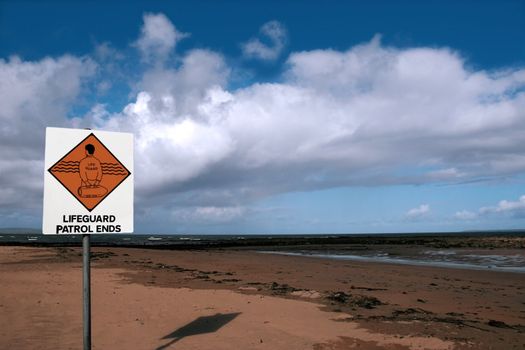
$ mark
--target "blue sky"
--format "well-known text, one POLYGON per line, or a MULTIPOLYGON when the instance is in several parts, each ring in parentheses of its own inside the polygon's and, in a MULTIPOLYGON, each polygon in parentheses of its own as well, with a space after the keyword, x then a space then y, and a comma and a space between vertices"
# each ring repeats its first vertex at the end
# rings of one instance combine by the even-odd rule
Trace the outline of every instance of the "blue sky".
POLYGON ((138 233, 289 233, 453 231, 475 229, 525 229, 525 2, 505 1, 189 1, 91 1, 63 2, 0 1, 0 125, 0 227, 37 227, 41 226, 44 128, 48 126, 75 127, 134 132, 136 144, 136 228, 138 233))
POLYGON ((278 20, 286 26, 291 34, 287 51, 297 51, 329 48, 344 50, 354 45, 368 40, 377 33, 381 33, 385 43, 401 47, 424 46, 448 46, 460 51, 468 57, 470 65, 486 68, 496 68, 524 63, 525 49, 522 43, 524 27, 525 12, 523 2, 506 0, 496 1, 328 1, 321 3, 317 1, 201 1, 192 2, 173 1, 76 1, 72 2, 54 1, 2 1, 0 29, 1 46, 0 51, 3 57, 15 54, 30 60, 41 58, 48 55, 57 56, 68 53, 82 56, 92 51, 94 43, 107 41, 122 49, 127 47, 138 35, 141 18, 144 12, 164 13, 180 30, 192 32, 192 38, 185 43, 181 43, 182 48, 203 47, 222 52, 233 59, 240 54, 239 44, 257 32, 259 26, 271 20, 278 20))

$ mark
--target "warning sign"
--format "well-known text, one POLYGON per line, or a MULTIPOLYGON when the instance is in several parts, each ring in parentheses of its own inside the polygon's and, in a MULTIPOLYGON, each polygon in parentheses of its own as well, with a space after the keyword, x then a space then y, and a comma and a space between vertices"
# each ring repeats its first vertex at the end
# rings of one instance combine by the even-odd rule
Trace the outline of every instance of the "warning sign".
POLYGON ((88 211, 91 211, 101 202, 130 175, 129 171, 102 143, 92 132, 81 142, 71 150, 48 170, 88 211))
POLYGON ((47 234, 110 233, 133 232, 133 138, 132 134, 72 129, 46 128, 46 167, 44 193, 44 209, 43 232, 47 234))

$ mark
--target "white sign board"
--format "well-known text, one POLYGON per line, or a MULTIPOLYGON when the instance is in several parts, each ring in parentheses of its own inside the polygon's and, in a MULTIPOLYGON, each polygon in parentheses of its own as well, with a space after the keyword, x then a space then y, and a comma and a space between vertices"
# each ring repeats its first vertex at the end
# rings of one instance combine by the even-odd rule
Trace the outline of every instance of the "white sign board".
POLYGON ((108 233, 133 233, 133 135, 129 133, 106 132, 80 129, 46 128, 43 222, 43 234, 85 234, 108 233))

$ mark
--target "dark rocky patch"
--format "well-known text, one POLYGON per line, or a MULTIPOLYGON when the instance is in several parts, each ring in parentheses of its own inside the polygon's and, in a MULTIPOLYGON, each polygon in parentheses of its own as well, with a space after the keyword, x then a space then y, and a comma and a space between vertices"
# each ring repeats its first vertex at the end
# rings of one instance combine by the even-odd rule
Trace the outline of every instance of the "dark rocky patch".
POLYGON ((490 326, 498 328, 503 328, 512 329, 515 328, 511 326, 502 321, 494 320, 490 320, 486 323, 490 326))
POLYGON ((291 293, 291 292, 299 290, 286 284, 280 284, 276 282, 272 282, 269 287, 270 290, 273 291, 274 294, 282 294, 280 295, 291 293))
POLYGON ((326 298, 331 301, 349 306, 356 307, 360 307, 368 309, 372 309, 380 305, 384 304, 378 299, 372 296, 360 295, 348 294, 344 292, 341 291, 337 292, 330 292, 326 298))

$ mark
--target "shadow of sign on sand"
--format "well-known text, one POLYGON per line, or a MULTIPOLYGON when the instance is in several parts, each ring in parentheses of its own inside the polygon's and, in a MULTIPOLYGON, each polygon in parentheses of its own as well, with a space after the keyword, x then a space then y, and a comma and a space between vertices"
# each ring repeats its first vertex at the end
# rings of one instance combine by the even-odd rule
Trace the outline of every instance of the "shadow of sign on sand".
POLYGON ((161 339, 172 339, 170 342, 155 349, 157 350, 163 350, 185 337, 195 335, 210 333, 215 332, 228 323, 237 317, 241 313, 232 313, 224 314, 219 313, 209 316, 202 316, 170 333, 161 339))

